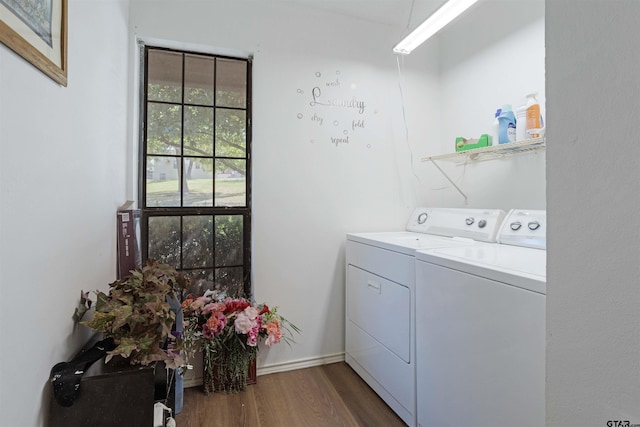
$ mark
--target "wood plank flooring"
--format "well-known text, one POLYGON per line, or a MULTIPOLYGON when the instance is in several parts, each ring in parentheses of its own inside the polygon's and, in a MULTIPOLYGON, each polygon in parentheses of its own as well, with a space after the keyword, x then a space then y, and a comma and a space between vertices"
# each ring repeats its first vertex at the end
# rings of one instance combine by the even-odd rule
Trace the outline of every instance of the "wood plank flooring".
POLYGON ((248 386, 246 391, 234 394, 203 394, 201 386, 185 389, 183 410, 176 418, 177 426, 182 427, 363 427, 382 427, 405 426, 405 424, 359 376, 346 363, 342 362, 292 371, 259 376, 255 385, 248 386))

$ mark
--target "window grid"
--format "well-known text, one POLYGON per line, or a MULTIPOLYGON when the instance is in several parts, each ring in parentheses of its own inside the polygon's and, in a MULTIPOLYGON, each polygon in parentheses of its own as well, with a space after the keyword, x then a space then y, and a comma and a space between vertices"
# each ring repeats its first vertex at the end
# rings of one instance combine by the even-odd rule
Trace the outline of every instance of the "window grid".
POLYGON ((196 273, 210 271, 214 278, 214 284, 208 284, 207 289, 218 285, 218 273, 222 276, 234 276, 229 272, 242 268, 242 282, 239 287, 243 296, 247 297, 251 295, 250 269, 251 263, 250 243, 251 203, 251 61, 242 59, 150 47, 143 47, 144 63, 142 106, 142 123, 139 183, 140 204, 142 213, 141 230, 142 237, 143 259, 149 259, 149 224, 151 218, 171 217, 178 218, 179 224, 176 249, 178 254, 176 268, 187 273, 196 273), (181 55, 181 63, 180 102, 155 99, 149 99, 149 51, 177 53, 181 55), (174 153, 161 153, 157 150, 148 151, 148 105, 162 105, 180 107, 180 140, 174 153), (148 206, 147 161, 152 158, 163 158, 177 163, 178 179, 179 206, 148 206), (238 61, 244 61, 246 65, 246 75, 244 99, 245 107, 218 106, 218 63, 220 59, 238 61), (188 217, 210 217, 214 228, 211 232, 213 240, 209 261, 203 266, 185 265, 185 253, 186 233, 184 221, 188 217), (188 54, 213 59, 214 72, 213 77, 213 102, 210 106, 201 102, 186 102, 187 86, 186 59, 188 54), (240 161, 244 162, 244 206, 220 206, 216 198, 218 180, 216 176, 216 164, 217 160, 240 161), (192 159, 212 160, 211 192, 212 206, 185 206, 186 163, 192 159), (185 117, 188 107, 211 108, 213 116, 212 128, 212 155, 196 154, 193 147, 187 148, 185 141, 185 117), (218 139, 216 119, 219 111, 233 111, 244 112, 244 156, 217 155, 218 139), (242 252, 241 263, 222 264, 216 257, 218 240, 216 229, 217 219, 236 217, 241 218, 242 236, 241 240, 242 252))

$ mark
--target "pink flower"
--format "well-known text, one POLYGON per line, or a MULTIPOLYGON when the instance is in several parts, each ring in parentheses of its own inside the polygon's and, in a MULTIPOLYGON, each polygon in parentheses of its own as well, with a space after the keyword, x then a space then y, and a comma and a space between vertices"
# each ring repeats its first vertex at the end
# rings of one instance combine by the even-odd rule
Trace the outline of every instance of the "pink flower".
POLYGON ((268 334, 268 336, 265 341, 265 345, 270 346, 271 344, 275 344, 280 342, 282 337, 281 325, 278 319, 274 319, 266 325, 265 328, 268 334))
POLYGON ((200 311, 206 304, 208 302, 208 298, 204 297, 199 297, 191 304, 191 308, 196 311, 200 311))
POLYGON ((218 321, 218 327, 216 333, 221 333, 222 331, 226 326, 228 322, 228 320, 226 316, 225 316, 223 312, 217 312, 216 314, 218 321))
POLYGON ((213 339, 215 335, 213 330, 209 328, 207 324, 204 324, 202 328, 202 336, 206 339, 213 339))
POLYGON ((206 315, 207 314, 217 311, 223 312, 226 308, 224 303, 217 303, 213 302, 208 304, 203 308, 202 313, 206 315))
POLYGON ((219 312, 213 312, 207 321, 205 325, 213 334, 219 334, 223 330, 227 323, 227 318, 223 313, 218 311, 219 312))
POLYGON ((247 337, 247 345, 254 347, 257 345, 258 333, 258 327, 256 327, 250 330, 247 337))
POLYGON ((281 327, 280 323, 278 319, 273 319, 271 322, 267 323, 266 327, 267 333, 270 335, 276 333, 282 334, 281 333, 281 327))

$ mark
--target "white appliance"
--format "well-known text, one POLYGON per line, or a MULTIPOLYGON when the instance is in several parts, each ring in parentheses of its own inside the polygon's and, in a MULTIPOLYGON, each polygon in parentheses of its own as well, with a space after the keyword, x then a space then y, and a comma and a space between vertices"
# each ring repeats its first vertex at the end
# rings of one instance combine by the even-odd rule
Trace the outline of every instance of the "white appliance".
POLYGON ((418 427, 464 426, 487 427, 514 425, 525 427, 545 425, 545 308, 546 282, 546 211, 511 210, 498 233, 499 244, 436 249, 416 252, 416 256, 417 408, 418 427))
POLYGON ((416 421, 415 320, 415 250, 422 249, 479 244, 475 242, 495 242, 504 212, 499 210, 418 208, 412 213, 405 232, 353 233, 346 236, 346 323, 345 360, 400 417, 408 426, 415 426, 416 421))

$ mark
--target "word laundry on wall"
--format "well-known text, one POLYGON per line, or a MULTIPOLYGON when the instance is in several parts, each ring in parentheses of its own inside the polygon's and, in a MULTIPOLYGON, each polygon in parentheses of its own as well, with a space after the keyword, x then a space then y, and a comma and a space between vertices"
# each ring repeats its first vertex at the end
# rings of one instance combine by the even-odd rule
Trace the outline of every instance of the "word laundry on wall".
POLYGON ((308 133, 310 143, 329 143, 337 147, 353 144, 361 144, 371 149, 371 139, 365 137, 372 121, 371 114, 376 114, 377 110, 372 112, 368 100, 362 94, 360 89, 356 83, 344 77, 339 70, 331 73, 316 71, 310 83, 297 89, 300 105, 297 117, 308 133))

